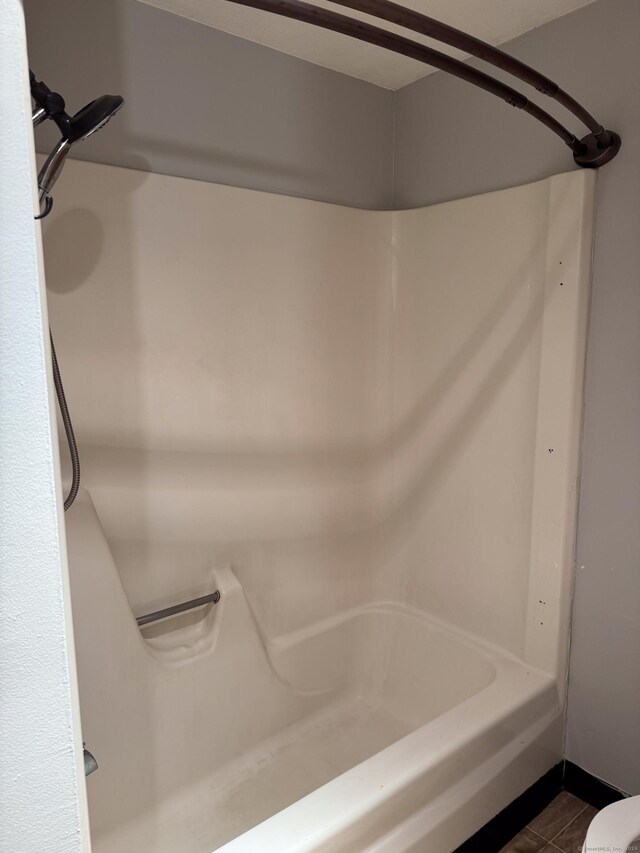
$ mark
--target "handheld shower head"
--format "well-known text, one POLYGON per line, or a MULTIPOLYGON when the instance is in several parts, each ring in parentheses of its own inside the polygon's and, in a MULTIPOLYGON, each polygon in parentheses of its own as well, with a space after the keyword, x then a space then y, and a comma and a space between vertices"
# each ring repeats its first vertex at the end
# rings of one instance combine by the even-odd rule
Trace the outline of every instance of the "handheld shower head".
POLYGON ((62 132, 63 139, 69 141, 71 145, 76 142, 87 138, 107 124, 110 119, 124 104, 124 97, 115 95, 104 95, 88 103, 71 118, 65 112, 52 117, 62 132))
POLYGON ((63 135, 49 155, 38 175, 39 198, 41 211, 40 218, 47 215, 51 208, 52 202, 50 194, 52 188, 59 176, 71 148, 76 142, 87 138, 107 124, 110 119, 124 104, 124 97, 116 95, 104 95, 92 101, 71 117, 66 113, 64 99, 56 93, 51 91, 44 83, 36 81, 35 75, 30 72, 31 92, 36 105, 32 118, 34 127, 49 118, 55 122, 63 135))

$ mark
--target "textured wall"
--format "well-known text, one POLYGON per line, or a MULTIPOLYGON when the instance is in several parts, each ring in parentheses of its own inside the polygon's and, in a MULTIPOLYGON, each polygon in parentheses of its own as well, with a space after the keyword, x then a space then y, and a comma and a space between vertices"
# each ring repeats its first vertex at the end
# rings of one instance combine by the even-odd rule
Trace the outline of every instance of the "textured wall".
POLYGON ((39 231, 33 220, 32 149, 29 115, 28 87, 21 3, 16 0, 0 0, 0 146, 3 155, 0 161, 0 302, 0 510, 0 850, 13 853, 77 853, 88 848, 85 799, 66 561, 60 554, 64 546, 64 531, 59 524, 62 507, 54 500, 59 487, 56 475, 46 354, 43 344, 46 320, 44 316, 39 231))
MULTIPOLYGON (((63 94, 73 112, 103 92, 122 93, 127 105, 108 129, 76 147, 80 159, 368 208, 390 207, 392 186, 393 93, 226 34, 132 0, 58 0, 54 3, 41 0, 25 0, 30 64, 38 78, 63 94)), ((55 129, 38 128, 38 150, 47 151, 55 139, 55 129)))
MULTIPOLYGON (((588 364, 571 665, 567 757, 591 772, 629 792, 640 794, 640 459, 638 431, 640 420, 640 239, 640 104, 637 87, 640 76, 640 4, 635 0, 602 0, 506 44, 507 50, 551 76, 624 137, 620 157, 600 172, 588 364)), ((495 99, 441 74, 435 74, 400 91, 397 98, 396 205, 400 207, 422 205, 520 183, 569 168, 570 152, 543 127, 495 99)))

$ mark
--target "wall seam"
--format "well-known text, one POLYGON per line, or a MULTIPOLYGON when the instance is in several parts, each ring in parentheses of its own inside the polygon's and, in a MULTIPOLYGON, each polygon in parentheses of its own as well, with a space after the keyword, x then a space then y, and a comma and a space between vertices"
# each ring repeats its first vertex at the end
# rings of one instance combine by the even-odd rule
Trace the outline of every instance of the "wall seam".
POLYGON ((398 93, 394 90, 393 95, 392 126, 391 149, 391 183, 390 206, 390 210, 394 211, 396 208, 395 204, 396 200, 396 154, 397 142, 396 138, 397 134, 397 99, 398 93))

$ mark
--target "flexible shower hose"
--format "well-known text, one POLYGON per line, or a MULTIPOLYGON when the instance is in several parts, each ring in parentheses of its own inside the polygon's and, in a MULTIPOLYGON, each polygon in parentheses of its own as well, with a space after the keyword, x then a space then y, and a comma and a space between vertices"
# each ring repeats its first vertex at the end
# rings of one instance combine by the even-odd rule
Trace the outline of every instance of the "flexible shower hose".
POLYGON ((74 433, 65 395, 52 335, 50 330, 50 337, 53 377, 58 402, 67 440, 72 468, 72 483, 68 494, 64 502, 64 511, 68 510, 75 500, 80 484, 80 461, 74 433))

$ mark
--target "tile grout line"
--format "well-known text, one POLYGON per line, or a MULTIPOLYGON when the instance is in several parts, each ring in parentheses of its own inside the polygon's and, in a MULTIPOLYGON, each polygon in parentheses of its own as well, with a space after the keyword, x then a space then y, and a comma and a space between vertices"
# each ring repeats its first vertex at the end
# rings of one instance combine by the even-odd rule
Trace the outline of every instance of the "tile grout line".
POLYGON ((558 853, 563 853, 562 850, 552 843, 553 842, 545 837, 528 826, 526 828, 530 833, 538 838, 543 842, 543 846, 540 852, 541 853, 549 846, 558 853))
POLYGON ((551 847, 559 853, 563 853, 563 851, 553 843, 562 833, 566 829, 577 820, 580 815, 589 807, 589 803, 584 803, 582 809, 550 839, 535 830, 532 829, 530 825, 527 825, 526 829, 533 834, 545 842, 545 845, 551 845, 551 847))
POLYGON ((547 843, 551 843, 549 839, 546 838, 538 832, 534 830, 529 826, 525 828, 534 835, 543 840, 547 843))
POLYGON ((573 824, 584 811, 588 808, 588 804, 585 803, 582 809, 557 833, 553 837, 550 841, 552 843, 569 827, 573 824))

